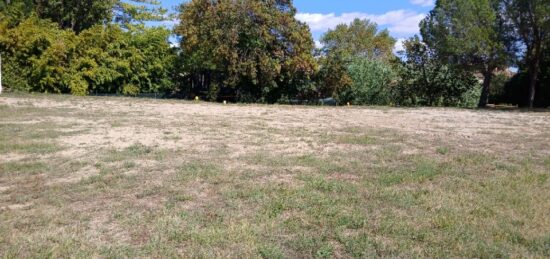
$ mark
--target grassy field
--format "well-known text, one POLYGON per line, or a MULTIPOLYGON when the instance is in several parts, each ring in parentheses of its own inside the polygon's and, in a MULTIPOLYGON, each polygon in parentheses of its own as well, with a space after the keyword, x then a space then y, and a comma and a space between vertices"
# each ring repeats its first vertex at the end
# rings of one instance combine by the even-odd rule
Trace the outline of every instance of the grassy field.
POLYGON ((124 257, 337 258, 360 257, 550 257, 550 112, 498 111, 427 108, 300 107, 290 106, 228 105, 162 100, 105 97, 78 97, 47 95, 2 95, 0 99, 0 257, 124 257))

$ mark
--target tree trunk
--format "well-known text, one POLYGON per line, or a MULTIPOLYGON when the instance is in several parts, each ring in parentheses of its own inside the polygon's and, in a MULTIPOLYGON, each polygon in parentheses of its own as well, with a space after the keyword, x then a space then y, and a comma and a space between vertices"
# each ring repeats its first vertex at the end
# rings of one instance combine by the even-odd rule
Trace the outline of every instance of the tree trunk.
POLYGON ((536 85, 538 77, 539 69, 539 61, 538 59, 530 66, 529 71, 529 78, 528 105, 529 109, 534 107, 534 102, 536 89, 536 85))
POLYGON ((478 108, 484 108, 487 106, 488 102, 490 87, 493 75, 493 70, 494 69, 490 68, 483 72, 484 78, 480 99, 478 104, 478 108))
POLYGON ((529 81, 528 98, 528 102, 529 108, 533 108, 534 107, 534 103, 536 87, 540 65, 540 62, 542 58, 542 40, 539 39, 538 38, 534 48, 534 54, 532 58, 533 59, 528 59, 529 61, 529 81))
POLYGON ((0 52, 0 93, 1 95, 3 90, 2 81, 2 57, 0 52))

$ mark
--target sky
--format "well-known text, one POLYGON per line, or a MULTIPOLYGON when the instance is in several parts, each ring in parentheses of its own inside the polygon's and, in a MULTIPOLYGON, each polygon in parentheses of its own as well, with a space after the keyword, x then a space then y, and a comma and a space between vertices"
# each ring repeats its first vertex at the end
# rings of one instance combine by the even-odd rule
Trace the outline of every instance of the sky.
MULTIPOLYGON (((341 23, 349 23, 356 18, 369 19, 377 23, 381 29, 388 29, 391 35, 399 41, 396 44, 396 51, 402 49, 401 45, 403 40, 419 32, 418 24, 433 7, 435 0, 294 0, 294 4, 298 11, 296 18, 308 24, 310 28, 317 45, 319 46, 319 39, 323 33, 341 23)), ((186 1, 183 0, 161 0, 162 5, 169 10, 173 10, 176 6, 186 1)))

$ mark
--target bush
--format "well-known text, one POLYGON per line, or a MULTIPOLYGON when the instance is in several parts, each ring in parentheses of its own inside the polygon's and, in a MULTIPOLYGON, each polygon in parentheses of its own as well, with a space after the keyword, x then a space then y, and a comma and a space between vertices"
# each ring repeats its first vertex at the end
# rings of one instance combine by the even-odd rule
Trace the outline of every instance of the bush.
POLYGON ((17 63, 14 58, 1 53, 2 57, 2 83, 3 87, 11 90, 20 91, 29 91, 31 90, 27 80, 28 79, 26 75, 30 74, 30 68, 26 67, 20 67, 17 63))
POLYGON ((74 74, 68 78, 67 83, 70 89, 71 94, 79 96, 84 96, 88 94, 88 83, 81 77, 77 75, 74 74))
MULTIPOLYGON (((17 27, 9 28, 4 24, 0 25, 0 51, 4 60, 4 76, 6 85, 15 90, 21 90, 59 93, 64 91, 59 83, 61 81, 60 74, 63 68, 58 66, 70 47, 58 46, 66 40, 70 40, 65 32, 57 28, 56 24, 47 21, 41 20, 33 16, 20 23, 17 27), (50 48, 56 51, 48 51, 50 48)), ((66 45, 71 45, 68 41, 66 45)))
POLYGON ((123 95, 132 96, 137 96, 140 92, 140 88, 134 84, 124 84, 122 89, 122 93, 123 95))
POLYGON ((142 92, 148 92, 171 91, 171 79, 176 53, 171 49, 167 40, 170 34, 169 30, 162 28, 140 28, 123 30, 119 25, 97 25, 83 31, 77 36, 72 30, 61 30, 57 24, 32 16, 22 21, 18 26, 9 28, 6 23, 0 22, 0 52, 4 60, 4 81, 6 86, 16 90, 56 93, 70 93, 76 95, 85 95, 90 92, 101 93, 121 93, 127 95, 136 95, 142 92))
POLYGON ((470 108, 474 108, 478 106, 479 101, 481 94, 482 88, 481 84, 477 84, 469 90, 463 93, 459 100, 455 105, 455 106, 459 107, 470 108))
POLYGON ((358 105, 386 105, 391 104, 392 100, 391 91, 391 86, 396 78, 395 74, 391 66, 381 61, 364 58, 356 58, 349 64, 348 71, 352 82, 350 87, 342 91, 338 96, 341 103, 351 102, 358 105))

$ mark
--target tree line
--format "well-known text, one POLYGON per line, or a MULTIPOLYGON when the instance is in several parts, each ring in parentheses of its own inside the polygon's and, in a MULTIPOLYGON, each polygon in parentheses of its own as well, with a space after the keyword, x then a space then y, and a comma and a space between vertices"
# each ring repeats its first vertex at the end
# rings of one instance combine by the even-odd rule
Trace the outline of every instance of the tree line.
POLYGON ((15 90, 83 95, 94 94, 121 94, 133 96, 145 93, 157 93, 172 97, 192 98, 196 96, 213 101, 280 103, 317 103, 319 99, 331 98, 339 104, 421 106, 485 106, 489 103, 506 103, 529 107, 550 105, 550 0, 437 0, 434 8, 420 24, 420 34, 403 41, 403 51, 394 54, 395 39, 371 21, 358 19, 348 24, 341 24, 325 33, 320 39, 322 47, 316 47, 308 26, 294 18, 297 11, 291 0, 194 0, 185 2, 178 7, 176 17, 179 22, 172 30, 162 27, 145 26, 146 22, 174 19, 156 0, 92 0, 88 1, 66 0, 0 0, 0 53, 3 58, 4 85, 15 90), (518 72, 510 72, 509 67, 515 67, 518 72), (179 44, 170 44, 175 37, 179 44))

